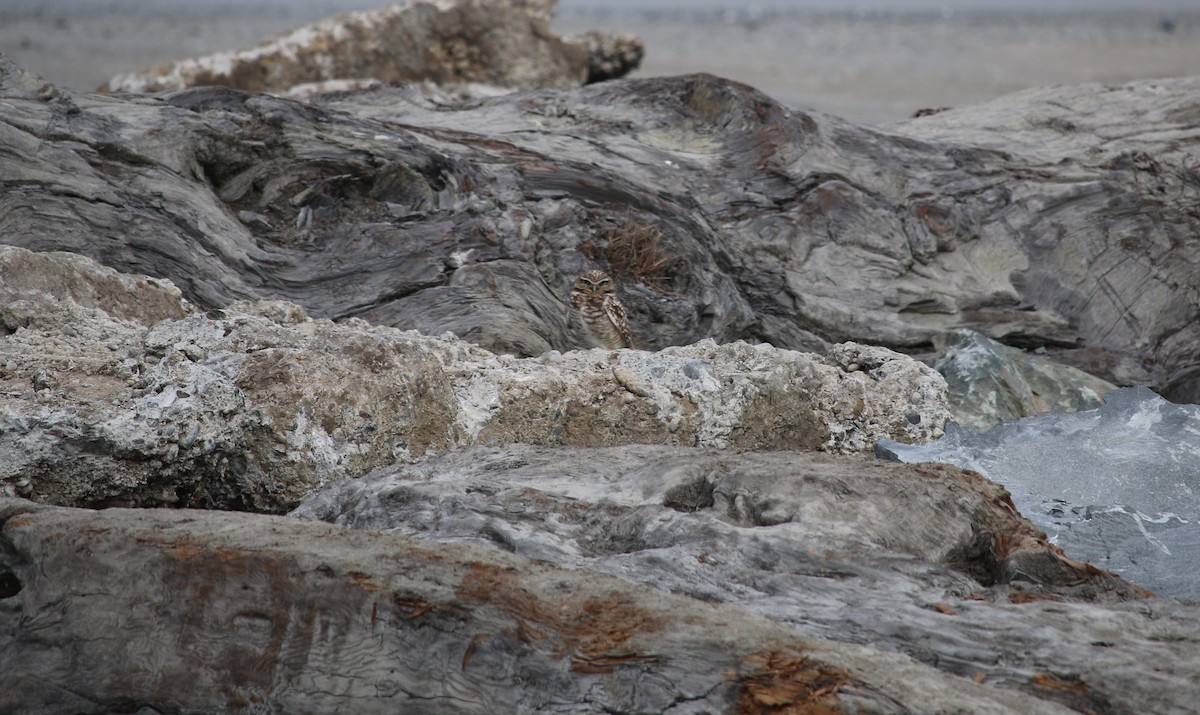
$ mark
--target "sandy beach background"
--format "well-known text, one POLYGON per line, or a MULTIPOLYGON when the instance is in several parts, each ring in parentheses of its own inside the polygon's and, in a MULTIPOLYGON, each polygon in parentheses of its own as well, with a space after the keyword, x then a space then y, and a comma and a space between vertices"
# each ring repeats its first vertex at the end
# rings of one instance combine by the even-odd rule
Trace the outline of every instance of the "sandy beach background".
MULTIPOLYGON (((561 0, 554 28, 563 34, 595 29, 636 33, 646 41, 647 57, 635 77, 706 71, 748 83, 791 106, 828 112, 859 122, 882 123, 904 119, 920 108, 963 105, 1032 86, 1095 81, 1104 82, 1200 74, 1200 3, 1163 0, 1157 2, 1057 0, 1003 2, 968 0, 941 3, 903 0, 858 3, 815 0, 778 0, 757 3, 708 0, 561 0)), ((76 89, 93 89, 118 73, 143 69, 168 60, 254 46, 266 37, 337 12, 385 4, 368 0, 261 0, 252 5, 222 0, 179 2, 175 0, 0 0, 0 52, 52 82, 76 89)))

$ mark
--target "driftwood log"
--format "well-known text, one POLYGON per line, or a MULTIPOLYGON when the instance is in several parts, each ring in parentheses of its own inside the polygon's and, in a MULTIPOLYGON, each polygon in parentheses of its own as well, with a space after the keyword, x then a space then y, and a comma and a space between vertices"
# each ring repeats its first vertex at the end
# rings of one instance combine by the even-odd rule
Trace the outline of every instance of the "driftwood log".
POLYGON ((969 327, 1012 346, 1047 348, 1053 357, 1120 384, 1145 383, 1176 399, 1191 400, 1197 389, 1198 274, 1189 260, 1200 248, 1200 179, 1194 169, 1198 85, 1195 79, 1044 89, 878 129, 787 109, 747 87, 705 75, 608 82, 570 91, 537 91, 453 106, 433 105, 415 89, 388 88, 310 103, 204 87, 139 98, 66 93, 6 64, 0 66, 0 138, 7 151, 0 173, 0 240, 30 249, 80 252, 120 270, 169 278, 202 308, 220 307, 242 298, 284 298, 318 317, 351 318, 437 333, 448 330, 492 350, 529 356, 582 344, 567 317, 566 291, 577 273, 598 266, 616 274, 639 343, 650 349, 702 339, 766 341, 783 348, 815 350, 850 339, 923 354, 946 329, 969 327))

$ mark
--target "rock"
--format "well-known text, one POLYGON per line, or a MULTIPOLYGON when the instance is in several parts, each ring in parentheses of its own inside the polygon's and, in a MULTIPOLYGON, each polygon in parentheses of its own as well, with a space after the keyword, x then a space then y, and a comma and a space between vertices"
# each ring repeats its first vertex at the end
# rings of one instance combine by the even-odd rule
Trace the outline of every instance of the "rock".
POLYGON ((120 321, 132 321, 148 325, 160 320, 179 319, 192 313, 194 308, 183 299, 182 292, 169 281, 120 273, 79 255, 70 253, 34 253, 23 249, 0 245, 0 336, 52 320, 75 334, 88 330, 88 321, 103 322, 108 318, 120 321))
POLYGON ((156 504, 278 511, 290 508, 315 485, 470 444, 600 445, 649 443, 753 449, 816 449, 845 453, 869 450, 878 439, 927 440, 939 436, 948 416, 943 379, 929 367, 887 349, 849 344, 832 347, 828 358, 746 343, 719 345, 712 341, 655 352, 591 350, 524 359, 493 354, 452 337, 435 338, 353 320, 343 324, 309 318, 300 307, 280 301, 238 302, 211 316, 193 310, 167 282, 122 276, 83 257, 0 249, 0 283, 21 292, 22 299, 0 307, 0 320, 20 327, 0 340, 0 489, 44 502, 75 505, 156 504), (56 282, 71 275, 70 289, 56 282))
POLYGON ((752 712, 790 706, 820 712, 1185 713, 1194 705, 1189 687, 1200 672, 1195 640, 1200 610, 1168 599, 1144 600, 1138 590, 1095 568, 1065 560, 1013 511, 1002 488, 949 466, 913 467, 811 452, 735 453, 679 447, 547 448, 514 446, 470 449, 334 486, 305 506, 304 514, 404 532, 350 529, 298 519, 184 510, 78 510, 0 498, 0 708, 14 711, 114 709, 129 701, 159 711, 241 710, 261 701, 283 710, 324 711, 417 707, 430 712, 524 712, 553 707, 580 712, 752 712))
POLYGON ((949 417, 941 375, 890 348, 927 353, 946 331, 965 328, 1124 380, 1148 380, 1183 395, 1193 388, 1196 218, 1187 140, 1198 79, 1018 96, 969 121, 956 109, 920 120, 950 128, 940 137, 906 124, 880 131, 785 109, 747 87, 701 74, 443 102, 410 85, 296 101, 214 87, 137 98, 62 92, 0 60, 0 184, 0 292, 0 712, 421 709, 433 712, 769 712, 1191 713, 1200 665, 1200 611, 1065 555, 1019 515, 1004 488, 955 467, 889 465, 860 454, 879 439, 931 440, 949 417), (564 299, 575 274, 594 267, 614 273, 640 343, 654 351, 584 351, 564 299), (303 502, 292 519, 180 509, 83 511, 13 498, 70 505, 160 505, 281 512, 303 502), (312 518, 405 534, 328 526, 312 518))
POLYGON ((1071 412, 1093 409, 1102 405, 1104 395, 1116 387, 1109 382, 1043 357, 1002 345, 974 331, 956 329, 934 339, 934 344, 940 355, 934 366, 946 379, 953 421, 967 429, 987 429, 1001 422, 1044 412, 1071 412))
POLYGON ((566 40, 549 32, 556 0, 410 0, 380 8, 337 15, 264 42, 257 48, 173 62, 145 71, 119 75, 110 80, 100 91, 146 93, 214 84, 235 89, 308 95, 317 83, 384 83, 432 81, 441 84, 481 83, 514 88, 569 87, 624 75, 639 65, 643 50, 637 37, 591 33, 576 41, 566 40))
MULTIPOLYGON (((574 568, 594 568, 636 581, 709 600, 736 601, 745 607, 754 597, 733 587, 748 570, 785 571, 795 567, 756 561, 756 550, 799 550, 833 568, 850 553, 873 548, 903 553, 971 575, 980 587, 998 587, 993 596, 1037 592, 1094 601, 1118 601, 1150 595, 1108 573, 1064 558, 1036 529, 1013 511, 1006 491, 978 475, 942 466, 902 469, 878 460, 803 452, 743 452, 643 445, 585 449, 509 446, 458 450, 411 466, 382 469, 364 478, 333 483, 305 500, 291 515, 360 529, 387 530, 439 541, 473 542, 574 568), (709 564, 694 552, 702 543, 715 552, 726 541, 730 557, 709 564), (741 543, 742 529, 758 529, 759 545, 741 543), (630 553, 653 550, 653 558, 630 560, 630 553), (705 582, 689 592, 688 581, 705 582), (903 512, 904 520, 882 517, 903 512)), ((860 553, 853 559, 860 568, 880 568, 896 555, 860 553)), ((868 639, 865 631, 841 635, 860 642, 868 639)), ((761 607, 780 617, 779 603, 761 607)))
POLYGON ((611 34, 595 31, 591 31, 571 39, 587 48, 589 60, 588 65, 587 84, 623 77, 639 67, 645 53, 644 45, 638 37, 628 34, 611 34))
POLYGON ((359 91, 379 88, 383 83, 373 78, 358 78, 354 79, 335 79, 304 83, 293 85, 282 95, 293 99, 306 100, 318 95, 345 92, 359 91))
POLYGON ((1048 356, 1119 384, 1145 383, 1177 398, 1192 395, 1200 276, 1189 269, 1200 226, 1186 199, 1195 191, 1188 165, 1186 105, 1199 94, 1196 78, 1067 88, 1015 95, 975 109, 961 108, 879 130, 784 108, 748 87, 704 75, 605 82, 579 89, 521 94, 437 106, 412 88, 387 88, 306 103, 212 88, 182 90, 154 99, 81 94, 51 88, 7 64, 0 66, 6 157, 0 178, 14 188, 0 195, 0 241, 29 248, 84 253, 114 268, 170 279, 204 310, 249 298, 287 299, 317 318, 352 318, 440 334, 447 330, 494 351, 533 355, 584 344, 566 316, 568 287, 582 270, 602 267, 615 275, 638 344, 653 349, 701 340, 767 342, 786 349, 819 351, 848 340, 922 354, 945 331, 966 327, 1023 350, 1046 347, 1048 356), (244 225, 239 210, 267 217, 244 225))
POLYGON ((913 446, 882 441, 878 449, 883 456, 906 462, 946 462, 978 471, 1010 489, 1017 507, 1073 558, 1090 561, 1164 594, 1200 602, 1200 573, 1190 566, 1200 560, 1200 509, 1195 495, 1200 492, 1200 480, 1195 465, 1200 462, 1199 406, 1171 404, 1146 388, 1124 388, 1109 392, 1102 407, 1070 414, 1049 413, 1004 423, 981 433, 950 426, 944 439, 913 446))
MULTIPOLYGON (((1068 561, 1012 509, 1006 491, 973 474, 937 464, 906 472, 862 458, 806 453, 741 453, 647 446, 579 450, 509 446, 451 453, 411 467, 383 470, 366 478, 330 485, 298 507, 295 516, 325 520, 354 529, 383 530, 436 542, 482 546, 577 570, 595 570, 659 590, 745 609, 779 622, 783 631, 899 652, 948 672, 1088 710, 1103 703, 1114 712, 1138 712, 1147 694, 1141 679, 1123 664, 1150 640, 1154 627, 1141 592, 1084 563, 1068 561), (1133 628, 1128 640, 1111 636, 1112 628, 1133 628), (1072 693, 1052 694, 1048 685, 1058 680, 1072 693), (1099 640, 1129 651, 1123 654, 1096 647, 1099 640), (1092 660, 1113 655, 1111 666, 1092 660)), ((1189 622, 1200 614, 1196 608, 1157 598, 1152 604, 1189 622)), ((1191 654, 1165 677, 1184 680, 1200 666, 1200 659, 1191 654)), ((1192 647, 1182 643, 1145 657, 1157 665, 1192 647)), ((1180 694, 1154 706, 1186 713, 1186 696, 1180 694)))

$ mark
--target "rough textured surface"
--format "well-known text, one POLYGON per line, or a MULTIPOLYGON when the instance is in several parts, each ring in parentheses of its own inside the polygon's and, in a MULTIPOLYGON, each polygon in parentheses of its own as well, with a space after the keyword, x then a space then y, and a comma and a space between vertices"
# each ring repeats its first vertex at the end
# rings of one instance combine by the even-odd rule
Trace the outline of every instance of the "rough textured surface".
POLYGON ((53 321, 74 330, 87 328, 77 323, 108 318, 150 325, 160 320, 184 318, 195 311, 170 281, 120 273, 83 256, 66 252, 36 253, 23 249, 0 245, 0 336, 8 335, 22 328, 53 321))
POLYGON ((902 444, 881 440, 876 447, 877 456, 898 461, 948 463, 976 471, 1005 486, 1019 510, 1074 558, 1085 559, 1159 593, 1200 602, 1200 571, 1193 567, 1200 559, 1200 485, 1200 405, 1170 403, 1146 388, 1121 388, 1108 393, 1102 408, 1070 413, 1046 413, 1004 423, 986 431, 963 430, 949 424, 944 438, 920 444, 902 444))
POLYGON ((847 337, 926 354, 948 329, 967 327, 1125 381, 1149 381, 1179 396, 1194 388, 1197 218, 1193 164, 1197 79, 1017 96, 981 115, 948 112, 881 132, 783 109, 751 89, 703 75, 443 102, 412 86, 325 97, 317 105, 211 87, 136 98, 61 92, 0 61, 0 241, 18 247, 0 253, 0 710, 55 712, 400 709, 431 712, 1192 713, 1199 663, 1197 607, 1156 597, 1051 548, 997 486, 958 468, 890 466, 852 455, 881 437, 930 438, 947 418, 944 379, 913 359, 847 337), (566 310, 566 287, 589 267, 615 274, 638 342, 657 351, 569 351, 582 341, 566 310), (245 514, 51 508, 11 497, 84 505, 160 504, 282 511, 330 480, 370 473, 363 481, 331 484, 297 515, 408 532, 389 534, 245 514))
POLYGON ((1200 651, 1195 650, 1200 609, 1163 599, 1141 600, 1143 592, 1090 565, 1066 559, 1014 510, 1004 489, 976 474, 939 464, 907 469, 864 458, 810 453, 738 453, 647 446, 578 450, 510 446, 453 453, 412 467, 384 470, 365 479, 331 485, 301 505, 295 516, 323 519, 354 528, 384 529, 429 540, 480 545, 576 569, 592 569, 702 601, 730 604, 777 620, 789 631, 906 654, 928 665, 1002 688, 1013 688, 1087 712, 1187 712, 1193 695, 1185 684, 1200 672, 1200 651), (1062 692, 1047 691, 1039 680, 1062 681, 1062 692))
POLYGON ((765 712, 787 706, 825 713, 1186 713, 1195 703, 1189 686, 1200 673, 1200 610, 1165 599, 1142 600, 1137 590, 1102 571, 1064 559, 1012 511, 1002 488, 949 466, 911 467, 856 457, 789 452, 749 454, 655 446, 611 448, 477 448, 330 488, 304 507, 304 514, 403 532, 391 534, 261 516, 173 510, 78 510, 0 499, 0 695, 0 707, 101 712, 123 702, 166 710, 248 710, 263 702, 289 711, 408 706, 427 712, 765 712))
POLYGON ((622 77, 638 68, 645 54, 644 44, 637 36, 629 34, 612 34, 595 31, 591 31, 569 40, 581 43, 587 49, 589 60, 587 78, 587 83, 599 82, 622 77))
MULTIPOLYGON (((973 576, 977 588, 996 587, 989 597, 1025 597, 1029 592, 1099 601, 1139 598, 1149 594, 1108 573, 1063 557, 1035 528, 1016 513, 1004 489, 976 474, 940 464, 909 469, 876 459, 800 452, 731 452, 645 445, 587 449, 511 446, 457 451, 410 466, 386 469, 364 478, 332 484, 307 499, 292 515, 358 528, 391 530, 435 540, 470 541, 567 566, 595 568, 700 598, 747 603, 756 598, 786 594, 795 568, 810 576, 819 561, 829 573, 852 567, 844 560, 853 552, 856 568, 885 570, 897 552, 973 576), (735 584, 756 582, 770 574, 782 581, 757 595, 735 584), (764 554, 773 550, 800 559, 797 563, 771 562, 764 554), (709 562, 703 549, 728 555, 709 562)), ((853 600, 847 591, 844 599, 831 592, 822 604, 810 603, 803 619, 828 620, 824 627, 836 630, 837 608, 853 600), (831 609, 818 619, 816 608, 831 609)), ((862 632, 841 632, 841 637, 867 642, 874 624, 855 624, 862 632)), ((848 591, 862 586, 852 580, 827 588, 848 591)), ((783 612, 776 601, 770 608, 779 618, 783 612)))
POLYGON ((246 297, 286 298, 318 317, 352 317, 439 334, 447 330, 494 351, 531 355, 582 344, 566 317, 567 288, 582 270, 601 267, 616 275, 638 344, 654 348, 702 339, 762 341, 790 349, 819 350, 846 339, 924 353, 945 330, 966 327, 1020 348, 1047 347, 1053 357, 1120 384, 1145 383, 1188 400, 1196 378, 1198 275, 1190 266, 1200 235, 1194 143, 1199 79, 1064 88, 1017 95, 980 107, 945 112, 880 131, 783 108, 748 87, 704 75, 606 82, 576 90, 523 93, 453 106, 433 105, 415 88, 389 88, 338 97, 318 106, 219 89, 181 90, 157 100, 65 93, 1 64, 1 240, 35 249, 83 252, 113 267, 170 279, 205 309, 246 297), (648 237, 631 247, 625 236, 648 237))
POLYGON ((0 338, 0 486, 5 492, 63 505, 164 504, 277 511, 289 508, 315 485, 467 444, 523 443, 573 445, 647 443, 761 449, 797 448, 849 452, 869 450, 883 436, 908 442, 936 438, 948 418, 944 381, 933 369, 884 348, 842 343, 820 356, 743 343, 718 345, 711 341, 657 352, 591 350, 521 359, 491 353, 451 337, 435 338, 354 321, 342 324, 308 318, 299 307, 279 301, 235 304, 212 316, 194 311, 167 282, 122 276, 81 256, 0 247, 0 297, 19 294, 22 299, 0 304, 0 324, 21 328, 0 338))
MULTIPOLYGON (((71 510, 0 498, 3 587, 0 596, 0 705, 9 710, 102 712, 131 705, 161 711, 250 711, 265 705, 290 711, 401 707, 436 713, 569 711, 578 712, 755 712, 786 706, 817 712, 899 713, 948 711, 965 707, 980 713, 1066 713, 1063 703, 1090 697, 1092 684, 1060 673, 1022 679, 1030 695, 947 675, 902 654, 809 638, 740 609, 664 593, 587 571, 565 570, 501 552, 269 517, 182 511, 71 510), (31 617, 40 622, 36 632, 18 625, 31 617), (114 663, 148 664, 115 670, 114 663)), ((1188 614, 1168 605, 1165 613, 1182 619, 1188 614)), ((1169 693, 1147 702, 1169 707, 1169 693)), ((1181 658, 1160 681, 1181 670, 1181 658)))
POLYGON ((1113 384, 1077 369, 1066 366, 1039 355, 1006 346, 971 330, 953 330, 933 340, 939 356, 933 366, 947 379, 949 402, 953 421, 965 428, 980 430, 991 428, 1000 422, 1046 412, 1073 412, 1096 408, 1104 403, 1104 395, 1116 388, 1113 384))
POLYGON ((196 86, 215 85, 251 91, 286 92, 296 85, 337 80, 393 82, 430 80, 442 84, 476 82, 515 88, 568 87, 620 76, 636 68, 643 53, 638 38, 591 33, 576 40, 562 39, 548 30, 556 0, 409 0, 377 9, 342 14, 300 28, 248 50, 177 61, 153 69, 115 77, 103 87, 103 91, 154 92, 196 86))

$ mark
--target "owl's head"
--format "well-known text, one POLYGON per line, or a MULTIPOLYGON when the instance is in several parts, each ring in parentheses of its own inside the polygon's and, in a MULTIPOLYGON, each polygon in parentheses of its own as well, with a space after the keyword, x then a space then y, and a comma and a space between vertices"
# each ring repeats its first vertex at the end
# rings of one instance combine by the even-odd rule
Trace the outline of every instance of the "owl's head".
POLYGON ((607 293, 611 293, 615 290, 611 279, 607 274, 602 271, 596 270, 590 270, 580 275, 575 282, 572 290, 575 292, 593 295, 601 295, 607 293))

